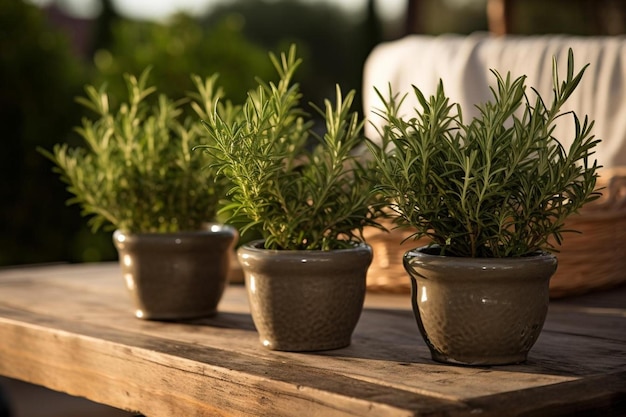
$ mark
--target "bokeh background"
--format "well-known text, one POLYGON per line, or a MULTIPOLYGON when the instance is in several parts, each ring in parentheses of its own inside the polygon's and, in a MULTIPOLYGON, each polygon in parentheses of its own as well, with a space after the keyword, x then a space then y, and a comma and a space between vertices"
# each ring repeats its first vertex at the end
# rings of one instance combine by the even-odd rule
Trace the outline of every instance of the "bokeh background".
POLYGON ((232 99, 241 101, 257 76, 272 80, 274 73, 267 57, 269 51, 280 52, 295 42, 305 63, 297 75, 306 99, 320 105, 325 97, 332 97, 336 82, 345 90, 360 90, 362 68, 367 55, 376 44, 412 33, 468 33, 497 29, 487 15, 488 4, 507 4, 506 32, 521 34, 564 33, 583 35, 613 35, 626 33, 626 0, 214 0, 158 1, 154 0, 2 0, 0 8, 0 266, 38 263, 107 261, 116 259, 110 231, 91 233, 77 206, 65 206, 69 195, 48 161, 36 150, 38 146, 49 150, 58 142, 81 144, 73 129, 87 113, 74 100, 86 84, 98 85, 107 82, 113 95, 123 93, 122 73, 138 74, 147 66, 152 66, 151 83, 174 98, 192 89, 190 73, 206 76, 219 71, 221 82, 232 99))

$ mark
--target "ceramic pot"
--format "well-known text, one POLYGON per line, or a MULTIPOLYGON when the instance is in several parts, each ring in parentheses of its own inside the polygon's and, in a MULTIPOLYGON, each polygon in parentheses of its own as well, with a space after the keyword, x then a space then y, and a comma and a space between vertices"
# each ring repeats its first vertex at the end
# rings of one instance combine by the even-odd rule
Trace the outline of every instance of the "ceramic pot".
POLYGON ((292 351, 315 351, 336 349, 348 346, 362 310, 366 286, 366 273, 372 259, 372 250, 368 245, 362 244, 349 249, 326 251, 309 251, 269 250, 263 249, 263 241, 255 241, 238 248, 238 256, 244 275, 252 317, 263 346, 273 350, 292 351))
POLYGON ((526 360, 528 353, 540 334, 547 314, 549 299, 549 280, 557 268, 557 258, 545 252, 532 256, 516 258, 466 258, 436 255, 437 249, 422 247, 407 252, 404 256, 404 265, 411 278, 413 309, 419 329, 435 361, 468 365, 496 365, 520 363, 526 360))
POLYGON ((233 227, 210 223, 205 230, 174 233, 147 233, 131 234, 116 230, 113 235, 113 240, 118 252, 120 265, 125 282, 135 307, 135 314, 138 318, 157 320, 180 320, 214 315, 228 281, 230 254, 237 238, 237 232, 233 227))

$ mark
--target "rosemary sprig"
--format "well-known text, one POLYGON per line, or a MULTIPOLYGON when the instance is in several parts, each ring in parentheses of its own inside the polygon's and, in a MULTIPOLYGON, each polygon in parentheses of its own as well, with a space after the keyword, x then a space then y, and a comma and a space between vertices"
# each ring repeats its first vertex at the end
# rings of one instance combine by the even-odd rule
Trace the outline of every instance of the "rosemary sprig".
POLYGON ((292 82, 294 73, 300 63, 293 46, 288 53, 271 57, 280 78, 277 84, 260 81, 258 88, 251 92, 242 107, 236 107, 225 117, 224 107, 215 102, 214 110, 208 114, 203 123, 213 144, 202 146, 214 159, 213 167, 228 178, 233 185, 228 194, 232 202, 222 210, 232 214, 231 221, 244 225, 242 232, 257 227, 265 240, 265 248, 297 250, 325 250, 348 247, 354 243, 362 241, 362 228, 374 224, 379 210, 374 206, 374 194, 367 180, 367 167, 359 163, 351 153, 362 141, 361 131, 363 123, 351 108, 354 98, 354 91, 344 97, 338 86, 336 90, 337 97, 334 104, 326 100, 324 109, 317 109, 326 122, 326 133, 321 137, 312 132, 313 120, 300 106, 301 95, 298 84, 292 82), (308 139, 311 135, 317 139, 317 144, 311 152, 307 147, 308 139))
POLYGON ((509 73, 505 78, 493 70, 497 85, 492 90, 494 100, 478 106, 481 114, 464 124, 461 109, 448 101, 441 82, 435 95, 428 99, 414 86, 414 93, 423 109, 408 119, 398 116, 400 106, 405 97, 399 98, 390 91, 387 99, 377 92, 385 107, 377 112, 387 123, 379 132, 383 143, 367 142, 379 171, 380 190, 387 198, 398 217, 398 223, 416 228, 415 237, 428 236, 442 248, 442 253, 470 257, 510 257, 523 256, 539 250, 557 250, 549 238, 560 244, 565 227, 565 219, 599 196, 595 189, 598 166, 595 160, 591 160, 593 149, 599 141, 592 133, 593 123, 586 117, 582 121, 574 113, 575 137, 569 149, 565 149, 559 140, 552 135, 556 121, 563 115, 561 108, 580 82, 586 66, 575 75, 573 52, 569 50, 566 80, 559 82, 556 59, 553 63, 554 93, 552 103, 548 107, 538 93, 532 102, 526 94, 524 76, 512 80, 509 73))
MULTIPOLYGON (((55 163, 55 170, 68 185, 68 190, 73 196, 67 204, 79 204, 84 215, 90 217, 89 221, 94 231, 104 226, 131 232, 170 232, 199 229, 202 223, 214 220, 218 206, 226 187, 223 181, 217 181, 214 170, 205 167, 211 163, 208 155, 198 152, 192 153, 193 146, 197 145, 202 131, 192 117, 181 120, 183 100, 175 101, 161 94, 154 101, 150 101, 157 88, 147 85, 150 70, 146 70, 138 77, 125 75, 128 92, 127 99, 116 108, 111 108, 106 86, 97 89, 92 86, 86 86, 86 96, 76 100, 95 113, 95 119, 85 118, 76 130, 87 146, 73 148, 65 144, 58 144, 50 151, 39 149, 43 154, 55 163)), ((194 109, 201 112, 204 104, 213 100, 204 89, 195 94, 194 109)), ((206 82, 212 84, 216 81, 213 77, 206 82)))

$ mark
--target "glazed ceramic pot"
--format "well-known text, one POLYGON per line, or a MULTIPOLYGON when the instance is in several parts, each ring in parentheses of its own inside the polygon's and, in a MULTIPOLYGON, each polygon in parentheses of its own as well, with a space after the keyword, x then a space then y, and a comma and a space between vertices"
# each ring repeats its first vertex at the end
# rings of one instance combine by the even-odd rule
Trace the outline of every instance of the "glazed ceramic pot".
POLYGON ((440 362, 468 365, 496 365, 520 363, 526 360, 528 353, 540 334, 547 314, 549 299, 549 281, 557 266, 556 256, 546 253, 517 258, 467 258, 436 255, 437 249, 422 247, 407 252, 404 256, 404 265, 411 278, 412 286, 412 305, 419 329, 430 350, 433 359, 440 362))
POLYGON ((292 351, 315 351, 336 349, 348 346, 351 342, 351 337, 362 311, 366 287, 366 273, 372 259, 372 250, 368 245, 362 244, 349 249, 326 251, 263 250, 263 241, 255 241, 238 248, 238 256, 244 275, 252 317, 263 346, 273 350, 292 351))
POLYGON ((216 313, 218 304, 227 285, 231 253, 237 238, 237 232, 233 227, 211 223, 205 230, 174 233, 149 233, 129 234, 118 230, 113 233, 113 240, 119 255, 119 260, 123 276, 134 305, 136 317, 144 319, 161 320, 176 320, 210 316, 216 313))

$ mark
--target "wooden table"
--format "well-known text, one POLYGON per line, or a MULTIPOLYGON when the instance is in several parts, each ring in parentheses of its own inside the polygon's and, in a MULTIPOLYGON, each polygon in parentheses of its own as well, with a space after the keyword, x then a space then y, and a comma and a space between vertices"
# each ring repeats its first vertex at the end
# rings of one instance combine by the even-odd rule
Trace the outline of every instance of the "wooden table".
POLYGON ((367 294, 366 306, 349 348, 329 352, 304 354, 268 351, 260 345, 250 316, 243 286, 232 285, 220 305, 220 314, 214 318, 178 323, 143 321, 135 318, 116 264, 85 264, 21 268, 0 270, 0 374, 152 417, 233 416, 543 416, 570 415, 626 415, 626 287, 570 299, 553 301, 541 336, 524 365, 474 368, 433 363, 412 316, 408 295, 367 294))

